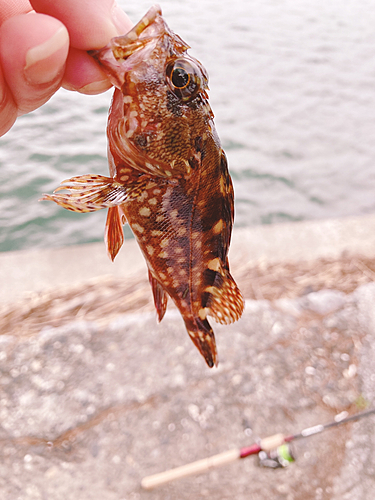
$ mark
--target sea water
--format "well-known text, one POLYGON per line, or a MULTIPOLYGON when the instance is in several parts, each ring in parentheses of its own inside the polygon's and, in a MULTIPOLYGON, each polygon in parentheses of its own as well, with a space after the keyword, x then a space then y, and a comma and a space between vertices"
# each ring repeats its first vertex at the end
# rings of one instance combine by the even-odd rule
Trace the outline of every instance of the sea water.
MULTIPOLYGON (((210 76, 210 102, 214 112, 217 129, 227 155, 235 189, 236 226, 241 227, 290 221, 375 213, 375 2, 368 0, 238 0, 225 2, 218 0, 160 0, 164 15, 170 27, 192 46, 190 53, 203 63, 210 76)), ((32 113, 20 118, 11 131, 0 139, 0 251, 41 247, 61 246, 102 240, 106 211, 84 214, 71 213, 50 202, 37 202, 43 193, 49 193, 68 177, 90 173, 108 175, 105 128, 112 90, 96 97, 60 90, 46 105, 32 113)), ((149 0, 119 2, 136 23, 152 4, 149 0)), ((126 237, 132 236, 126 229, 126 237)))

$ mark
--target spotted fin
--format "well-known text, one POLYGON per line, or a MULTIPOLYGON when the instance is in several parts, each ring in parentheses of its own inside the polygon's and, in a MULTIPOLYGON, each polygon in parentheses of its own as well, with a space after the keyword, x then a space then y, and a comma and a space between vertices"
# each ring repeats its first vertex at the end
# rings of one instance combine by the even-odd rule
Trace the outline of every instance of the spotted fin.
POLYGON ((76 212, 90 212, 99 210, 105 208, 114 207, 123 203, 128 199, 131 189, 119 183, 112 178, 99 175, 84 175, 70 178, 62 182, 52 195, 44 194, 40 201, 53 201, 64 208, 76 212), (54 194, 63 190, 71 191, 69 193, 61 194, 54 194))
POLYGON ((163 318, 165 314, 167 306, 168 295, 160 284, 153 276, 149 270, 149 281, 151 285, 154 299, 155 306, 157 313, 159 323, 163 318))
POLYGON ((215 338, 214 333, 211 327, 206 319, 202 320, 199 318, 195 318, 193 329, 191 323, 186 321, 186 326, 190 337, 193 342, 200 352, 204 358, 208 366, 211 368, 218 365, 218 357, 215 338))
POLYGON ((231 275, 227 269, 223 268, 216 275, 213 285, 206 288, 205 291, 209 293, 209 297, 207 303, 207 314, 213 317, 215 321, 221 324, 229 324, 235 322, 241 317, 244 307, 244 303, 242 295, 231 275))
POLYGON ((120 213, 119 214, 120 208, 118 207, 110 207, 108 211, 105 229, 105 243, 107 248, 107 252, 112 261, 114 260, 124 242, 124 236, 120 213))

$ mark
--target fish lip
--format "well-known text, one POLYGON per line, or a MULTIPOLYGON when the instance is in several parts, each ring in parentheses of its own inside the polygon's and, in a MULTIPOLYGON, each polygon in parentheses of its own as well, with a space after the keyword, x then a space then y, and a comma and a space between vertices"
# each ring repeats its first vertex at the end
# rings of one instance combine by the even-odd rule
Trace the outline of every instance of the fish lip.
POLYGON ((112 84, 121 90, 125 73, 131 71, 136 62, 133 57, 138 51, 142 51, 142 59, 147 58, 144 51, 152 52, 156 43, 160 36, 171 32, 162 17, 162 12, 160 6, 156 4, 150 8, 148 12, 143 17, 127 34, 112 38, 108 44, 104 47, 87 51, 87 53, 97 61, 106 71, 112 84), (143 33, 148 29, 148 33, 143 33))
POLYGON ((87 51, 90 56, 100 62, 104 59, 108 59, 108 52, 111 51, 115 60, 121 62, 133 53, 146 45, 154 37, 145 37, 142 41, 141 37, 142 33, 154 23, 157 18, 161 18, 166 29, 165 21, 162 18, 162 12, 159 5, 155 3, 142 18, 130 31, 123 35, 112 38, 106 46, 100 49, 96 49, 87 51), (128 47, 129 54, 125 51, 125 47, 128 47))
POLYGON ((141 34, 151 25, 154 23, 157 18, 162 16, 162 12, 161 8, 157 3, 151 7, 138 23, 126 34, 118 37, 113 38, 110 43, 111 44, 113 52, 116 47, 120 48, 124 46, 132 43, 139 39, 141 34))
MULTIPOLYGON (((160 5, 153 5, 137 24, 126 34, 112 38, 104 48, 89 50, 88 54, 95 59, 108 75, 109 79, 114 86, 121 90, 125 80, 125 75, 129 73, 137 66, 149 60, 152 53, 158 45, 163 48, 165 43, 172 48, 165 47, 165 52, 174 53, 176 57, 186 57, 186 51, 190 48, 189 45, 171 30, 163 18, 160 5)), ((207 78, 205 70, 200 68, 200 64, 197 60, 196 64, 202 73, 204 82, 202 87, 206 87, 207 78)))

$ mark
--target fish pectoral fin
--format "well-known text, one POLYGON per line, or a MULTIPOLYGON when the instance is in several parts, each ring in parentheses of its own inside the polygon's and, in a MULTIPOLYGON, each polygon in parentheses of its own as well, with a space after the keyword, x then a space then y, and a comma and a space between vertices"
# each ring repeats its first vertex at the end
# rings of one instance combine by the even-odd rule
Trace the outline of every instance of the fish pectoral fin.
POLYGON ((123 227, 121 220, 121 214, 119 213, 120 207, 109 207, 107 217, 105 228, 105 236, 104 238, 107 249, 107 252, 112 261, 114 260, 124 242, 124 238, 123 227))
POLYGON ((77 176, 73 177, 62 182, 52 195, 44 194, 40 201, 50 200, 56 203, 66 209, 77 212, 90 212, 119 205, 125 202, 129 196, 130 188, 119 183, 112 178, 99 175, 92 175, 77 176), (67 190, 69 192, 62 194, 55 194, 59 191, 67 190))
POLYGON ((244 309, 244 301, 242 295, 233 278, 227 269, 223 268, 217 274, 213 285, 206 288, 205 291, 209 293, 209 297, 206 306, 208 309, 207 314, 213 317, 215 321, 221 324, 229 324, 238 320, 241 316, 244 309))
POLYGON ((158 322, 161 322, 165 314, 167 307, 168 295, 163 288, 149 270, 149 281, 151 285, 152 289, 155 307, 157 312, 158 322))

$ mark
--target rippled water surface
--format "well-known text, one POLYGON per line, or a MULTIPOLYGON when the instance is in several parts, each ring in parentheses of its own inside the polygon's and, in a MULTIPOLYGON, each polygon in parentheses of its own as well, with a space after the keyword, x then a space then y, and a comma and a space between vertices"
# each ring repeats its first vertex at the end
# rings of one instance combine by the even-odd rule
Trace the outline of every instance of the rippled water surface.
MULTIPOLYGON (((375 3, 369 0, 314 0, 261 0, 224 2, 207 0, 160 1, 164 15, 171 28, 192 46, 191 53, 205 65, 210 76, 210 99, 218 131, 227 154, 236 192, 236 226, 246 226, 284 221, 375 213, 375 3)), ((102 240, 106 213, 77 214, 66 211, 51 203, 37 201, 42 193, 52 191, 62 180, 74 175, 89 173, 107 174, 105 126, 112 91, 96 96, 86 96, 61 90, 42 108, 20 119, 11 131, 0 140, 0 250, 67 245, 102 240)), ((126 4, 128 13, 134 22, 138 21, 152 2, 129 0, 126 4)))

